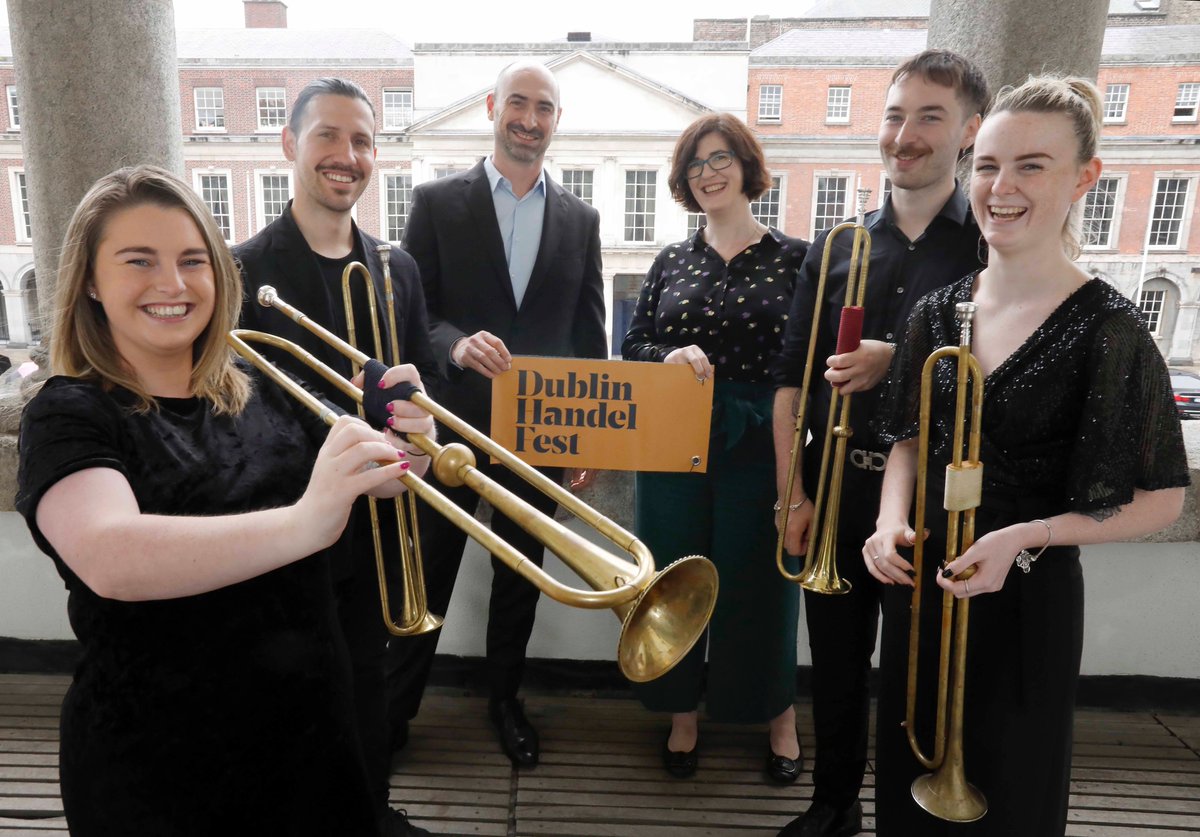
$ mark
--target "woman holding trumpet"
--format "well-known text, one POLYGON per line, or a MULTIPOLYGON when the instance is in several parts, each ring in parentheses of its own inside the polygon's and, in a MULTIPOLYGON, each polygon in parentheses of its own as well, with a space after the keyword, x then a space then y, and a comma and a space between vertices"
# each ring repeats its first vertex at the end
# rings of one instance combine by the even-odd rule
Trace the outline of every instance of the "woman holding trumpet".
POLYGON ((715 381, 709 462, 736 461, 737 469, 703 474, 638 473, 636 493, 637 532, 663 563, 694 553, 710 556, 720 573, 720 592, 707 636, 669 674, 634 689, 648 708, 672 713, 671 729, 661 751, 667 772, 680 778, 693 774, 697 764, 697 713, 708 647, 707 712, 714 720, 747 723, 769 722, 770 736, 765 771, 776 782, 794 782, 801 770, 801 756, 794 723, 795 634, 798 617, 798 589, 779 575, 771 559, 774 541, 773 511, 774 491, 769 363, 781 346, 783 326, 807 244, 757 222, 749 205, 772 184, 759 142, 742 122, 729 114, 710 114, 691 123, 676 143, 670 177, 672 195, 689 211, 706 213, 707 223, 690 239, 664 248, 648 271, 622 351, 625 359, 689 365, 701 381, 715 381))
MULTIPOLYGON (((1082 649, 1083 589, 1079 545, 1130 539, 1160 529, 1177 518, 1189 477, 1165 365, 1136 307, 1109 285, 1075 267, 1074 215, 1102 169, 1097 150, 1102 100, 1090 82, 1042 76, 1000 93, 977 138, 970 198, 990 255, 986 268, 923 298, 910 315, 907 338, 891 372, 886 433, 895 442, 886 471, 877 530, 862 549, 866 567, 885 586, 877 751, 877 834, 886 835, 979 834, 1036 837, 1064 834, 1067 813, 1074 699, 1082 649), (983 375, 979 461, 985 465, 974 543, 942 569, 937 562, 947 551, 945 521, 930 514, 920 579, 901 552, 916 540, 909 516, 916 475, 921 370, 927 356, 939 346, 959 344, 956 304, 975 303, 971 348, 983 375), (912 780, 925 771, 912 755, 903 728, 909 633, 909 607, 914 584, 920 592, 919 670, 935 672, 942 591, 970 601, 965 676, 964 762, 967 779, 986 797, 986 814, 970 825, 951 825, 924 812, 909 793, 912 780)), ((951 459, 958 371, 943 359, 932 369, 929 441, 931 476, 951 459)), ((934 701, 932 675, 916 688, 915 732, 929 741, 934 701)))
MULTIPOLYGON (((162 169, 145 166, 116 171, 96 182, 75 211, 66 236, 56 288, 50 362, 55 373, 28 404, 22 417, 17 508, 67 584, 70 621, 84 651, 62 708, 60 767, 62 797, 70 831, 79 837, 113 834, 208 835, 223 833, 376 835, 378 831, 353 721, 346 652, 334 618, 328 559, 358 495, 394 496, 404 490, 397 477, 426 466, 398 451, 398 439, 345 416, 328 429, 275 385, 233 358, 224 338, 236 322, 241 301, 240 277, 213 218, 190 186, 162 169)), ((404 401, 392 403, 396 432, 429 432, 433 421, 404 401)), ((413 367, 395 367, 383 380, 420 382, 413 367)))

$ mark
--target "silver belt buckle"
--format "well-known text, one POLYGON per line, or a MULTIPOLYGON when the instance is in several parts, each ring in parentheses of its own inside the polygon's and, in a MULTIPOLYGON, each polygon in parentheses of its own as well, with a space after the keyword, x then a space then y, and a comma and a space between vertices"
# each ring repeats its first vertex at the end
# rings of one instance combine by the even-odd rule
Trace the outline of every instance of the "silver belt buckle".
POLYGON ((888 454, 880 452, 851 448, 849 452, 849 461, 852 466, 861 470, 881 472, 885 470, 888 458, 888 454))

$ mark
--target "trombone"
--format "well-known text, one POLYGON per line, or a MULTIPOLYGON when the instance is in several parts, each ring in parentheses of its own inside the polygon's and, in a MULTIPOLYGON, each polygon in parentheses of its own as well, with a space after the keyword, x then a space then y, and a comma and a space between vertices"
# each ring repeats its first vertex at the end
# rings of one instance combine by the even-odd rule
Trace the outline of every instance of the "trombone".
MULTIPOLYGON (((622 623, 616 658, 623 676, 634 682, 648 682, 666 673, 682 659, 702 635, 715 605, 718 583, 716 569, 708 559, 698 556, 683 557, 657 573, 649 550, 634 535, 589 506, 415 388, 406 398, 557 502, 633 559, 633 563, 589 542, 498 485, 475 467, 474 453, 463 444, 441 445, 427 436, 412 433, 407 440, 432 457, 432 470, 439 481, 448 486, 466 485, 540 541, 586 582, 591 591, 563 585, 423 480, 409 473, 399 478, 407 488, 550 598, 571 606, 593 609, 611 608, 622 623)), ((323 377, 331 385, 361 406, 364 393, 298 345, 264 332, 239 329, 228 334, 228 342, 241 355, 330 425, 339 414, 268 362, 250 343, 261 343, 288 352, 323 377)), ((279 297, 274 289, 264 285, 256 294, 259 304, 276 308, 360 367, 366 366, 372 358, 333 334, 279 297)), ((405 577, 407 588, 415 586, 412 574, 405 577)))
POLYGON ((839 325, 836 354, 854 351, 861 341, 866 283, 872 238, 864 225, 866 205, 872 190, 860 187, 857 191, 857 221, 839 224, 829 232, 823 252, 814 304, 814 312, 784 494, 779 506, 782 513, 777 542, 776 559, 778 570, 789 581, 798 582, 803 589, 822 594, 846 594, 853 586, 838 575, 836 565, 836 542, 847 442, 853 431, 850 425, 850 395, 841 395, 835 385, 832 390, 808 547, 803 568, 797 575, 789 572, 784 563, 784 542, 793 484, 796 478, 804 438, 809 391, 816 361, 815 352, 833 245, 836 238, 845 231, 853 233, 844 304, 839 325), (831 467, 831 446, 836 437, 831 467))
MULTIPOLYGON (((924 538, 918 537, 914 547, 915 586, 912 594, 905 726, 908 743, 919 763, 932 772, 918 777, 912 784, 911 793, 917 804, 934 816, 953 822, 973 822, 985 816, 988 806, 985 796, 965 778, 963 751, 963 722, 969 599, 958 601, 950 591, 943 592, 934 755, 924 754, 916 737, 915 721, 924 538)), ((921 379, 914 532, 924 532, 933 369, 941 358, 954 358, 958 364, 952 462, 946 466, 944 504, 947 514, 946 563, 953 561, 974 543, 975 511, 981 503, 983 467, 979 460, 984 375, 970 348, 975 303, 967 302, 955 306, 960 328, 960 345, 938 348, 925 361, 921 379), (971 395, 969 420, 967 414, 968 387, 971 395), (967 437, 967 454, 963 457, 964 433, 967 437)), ((956 576, 956 580, 967 580, 975 573, 972 566, 956 576)))

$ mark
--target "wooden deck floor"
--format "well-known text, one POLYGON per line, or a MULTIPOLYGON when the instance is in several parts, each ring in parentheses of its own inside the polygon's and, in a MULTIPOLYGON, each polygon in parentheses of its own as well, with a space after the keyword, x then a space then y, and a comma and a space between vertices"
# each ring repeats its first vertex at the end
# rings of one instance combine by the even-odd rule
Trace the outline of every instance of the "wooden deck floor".
MULTIPOLYGON (((760 729, 708 724, 702 727, 701 769, 693 780, 673 780, 661 770, 658 753, 665 724, 633 701, 541 695, 527 698, 527 711, 542 732, 542 762, 535 770, 516 772, 498 750, 485 720, 483 699, 439 694, 429 696, 391 780, 393 804, 407 808, 414 821, 441 835, 636 837, 768 837, 809 804, 812 778, 807 772, 795 786, 783 788, 766 784, 761 773, 766 733, 760 729)), ((1200 833, 1200 717, 1137 713, 1081 711, 1077 716, 1069 834, 1080 837, 1170 837, 1200 833)), ((57 787, 57 714, 67 677, 0 674, 0 836, 67 834, 57 787)), ((873 776, 868 773, 863 798, 867 814, 865 834, 873 833, 873 776)), ((807 705, 800 704, 801 730, 812 731, 807 705)), ((802 741, 808 753, 814 748, 810 731, 802 741)))

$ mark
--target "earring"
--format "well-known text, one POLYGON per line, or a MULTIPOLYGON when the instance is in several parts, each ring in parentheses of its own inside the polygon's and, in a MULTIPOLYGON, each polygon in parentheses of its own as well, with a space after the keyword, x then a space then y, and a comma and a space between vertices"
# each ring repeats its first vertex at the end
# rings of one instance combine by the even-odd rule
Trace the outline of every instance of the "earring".
POLYGON ((980 234, 977 246, 977 255, 978 263, 982 266, 987 266, 988 262, 988 248, 987 243, 982 234, 980 234))
POLYGON ((87 296, 94 301, 98 301, 98 296, 94 290, 89 289, 87 292, 87 296))

